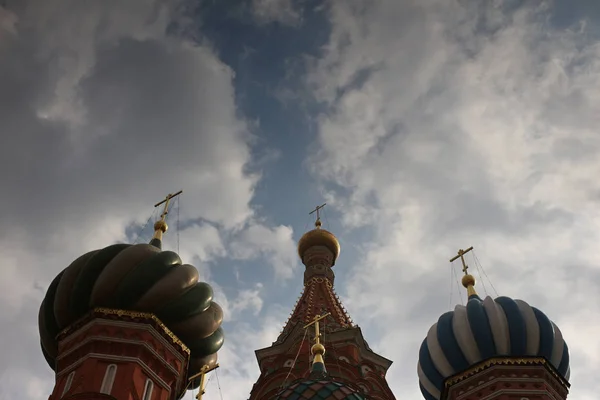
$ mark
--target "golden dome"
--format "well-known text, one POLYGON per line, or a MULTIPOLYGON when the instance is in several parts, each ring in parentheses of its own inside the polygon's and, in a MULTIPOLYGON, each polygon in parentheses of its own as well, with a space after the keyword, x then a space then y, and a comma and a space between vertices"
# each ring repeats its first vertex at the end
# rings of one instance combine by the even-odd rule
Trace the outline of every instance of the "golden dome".
POLYGON ((316 246, 324 246, 330 250, 333 254, 333 265, 340 254, 340 245, 335 235, 328 231, 320 228, 320 222, 316 227, 316 228, 304 234, 298 242, 298 253, 300 258, 302 259, 305 252, 310 248, 316 246))

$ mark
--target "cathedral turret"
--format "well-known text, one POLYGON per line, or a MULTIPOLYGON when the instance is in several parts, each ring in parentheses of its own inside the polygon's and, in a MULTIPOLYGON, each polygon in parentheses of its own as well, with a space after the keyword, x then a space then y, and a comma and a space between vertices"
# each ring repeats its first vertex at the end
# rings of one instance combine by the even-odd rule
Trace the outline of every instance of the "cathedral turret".
POLYGON ((155 225, 156 232, 150 244, 117 244, 89 252, 78 258, 53 280, 40 307, 39 326, 42 351, 49 365, 56 372, 56 383, 50 399, 122 399, 126 398, 172 400, 180 398, 187 388, 197 388, 202 377, 200 373, 216 366, 217 352, 223 344, 223 333, 220 326, 223 316, 222 308, 212 300, 213 292, 209 285, 200 281, 196 267, 183 263, 176 253, 162 250, 162 235, 167 229, 165 219, 170 199, 176 195, 169 195, 166 200, 156 205, 166 204, 161 218, 155 225))
POLYGON ((309 376, 306 380, 301 380, 282 390, 275 398, 275 400, 294 399, 294 400, 311 399, 340 399, 363 400, 366 398, 356 390, 342 382, 333 381, 328 374, 323 357, 326 351, 320 340, 321 335, 319 327, 319 321, 327 316, 327 314, 322 316, 318 315, 311 324, 307 325, 306 328, 311 325, 315 325, 315 343, 311 348, 311 354, 314 356, 309 376))
POLYGON ((485 398, 491 400, 524 399, 555 400, 566 399, 569 386, 569 352, 560 330, 543 312, 521 300, 515 300, 502 296, 495 299, 488 297, 481 299, 475 290, 475 279, 469 272, 464 256, 472 247, 465 251, 461 250, 451 261, 461 258, 464 275, 461 282, 468 292, 467 306, 457 305, 454 310, 443 314, 430 329, 419 350, 418 374, 421 391, 426 400, 475 399, 485 398))
POLYGON ((359 399, 366 395, 369 399, 395 399, 385 379, 385 375, 391 364, 389 360, 373 352, 364 339, 360 328, 354 324, 345 310, 334 290, 334 276, 333 268, 340 253, 340 244, 334 234, 322 228, 320 214, 323 205, 316 208, 311 214, 316 213, 315 228, 302 236, 298 243, 298 254, 305 267, 304 276, 304 289, 296 305, 278 338, 270 347, 255 351, 261 374, 250 395, 251 400, 285 398, 294 392, 298 397, 289 398, 352 398, 359 399), (335 387, 343 388, 344 397, 305 397, 318 392, 313 390, 323 384, 329 388, 318 393, 328 393, 334 391, 335 387), (315 320, 319 321, 318 341, 312 348, 312 354, 307 336, 307 329, 315 320), (315 375, 322 364, 323 374, 318 380, 315 375), (310 391, 305 383, 309 380, 316 385, 310 391), (312 366, 308 364, 307 357, 310 353, 313 362, 312 366), (345 397, 355 393, 357 397, 345 397))

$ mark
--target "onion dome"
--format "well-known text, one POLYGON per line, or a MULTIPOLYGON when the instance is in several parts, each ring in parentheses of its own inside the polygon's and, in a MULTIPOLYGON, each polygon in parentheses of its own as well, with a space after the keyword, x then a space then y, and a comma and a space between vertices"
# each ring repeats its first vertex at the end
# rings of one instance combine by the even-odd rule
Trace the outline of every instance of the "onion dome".
MULTIPOLYGON (((57 334, 96 307, 153 313, 191 350, 188 377, 197 374, 204 365, 215 366, 217 359, 217 352, 225 342, 221 326, 224 311, 213 300, 213 290, 207 283, 199 282, 198 270, 191 265, 183 264, 179 256, 173 251, 160 251, 161 234, 167 230, 164 221, 157 228, 158 232, 149 244, 117 244, 89 252, 76 259, 53 280, 40 307, 39 318, 39 328, 42 350, 49 365, 54 369, 58 350, 57 334)), ((197 387, 198 382, 194 381, 190 387, 197 387)))
POLYGON ((333 256, 333 266, 340 253, 340 245, 338 240, 334 234, 326 230, 321 228, 321 222, 318 216, 314 226, 316 228, 304 234, 298 242, 298 252, 299 256, 303 261, 305 252, 312 247, 319 246, 324 246, 332 252, 333 256))
POLYGON ((444 383, 447 378, 464 371, 484 360, 497 357, 511 358, 515 357, 534 357, 543 358, 549 362, 564 379, 568 381, 570 373, 568 348, 559 328, 541 311, 521 300, 515 300, 503 296, 493 299, 489 296, 482 300, 474 290, 475 278, 467 273, 461 281, 468 290, 469 295, 466 307, 458 304, 454 310, 443 314, 430 329, 419 350, 418 374, 421 392, 426 400, 439 400, 444 388, 444 383))

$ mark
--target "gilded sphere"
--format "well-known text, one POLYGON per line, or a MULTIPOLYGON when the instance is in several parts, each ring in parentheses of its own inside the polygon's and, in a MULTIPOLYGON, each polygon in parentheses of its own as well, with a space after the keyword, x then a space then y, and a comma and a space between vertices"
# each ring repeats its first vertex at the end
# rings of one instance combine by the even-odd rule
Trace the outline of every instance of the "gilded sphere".
POLYGON ((316 246, 323 246, 329 249, 333 254, 333 265, 340 254, 340 245, 335 235, 328 231, 323 229, 317 228, 305 233, 298 242, 298 253, 300 258, 303 259, 304 253, 310 248, 316 246))
POLYGON ((155 231, 160 230, 164 233, 167 231, 168 227, 168 226, 165 221, 161 220, 160 220, 156 222, 155 221, 154 228, 155 231))
POLYGON ((317 343, 313 345, 311 349, 312 354, 319 354, 324 355, 325 353, 325 348, 322 344, 318 343, 317 343))
POLYGON ((468 288, 470 286, 474 286, 475 284, 475 279, 472 275, 468 274, 462 277, 462 285, 466 288, 468 288))

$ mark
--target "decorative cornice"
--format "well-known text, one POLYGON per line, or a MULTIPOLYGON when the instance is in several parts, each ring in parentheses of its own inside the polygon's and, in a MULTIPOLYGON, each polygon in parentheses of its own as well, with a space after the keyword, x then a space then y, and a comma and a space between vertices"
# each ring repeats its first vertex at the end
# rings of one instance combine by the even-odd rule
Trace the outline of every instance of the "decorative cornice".
POLYGON ((94 319, 90 319, 81 326, 77 328, 76 334, 71 334, 60 341, 59 348, 60 350, 62 347, 61 353, 57 357, 57 361, 64 357, 62 353, 66 354, 71 350, 64 350, 67 344, 73 341, 79 341, 80 336, 96 326, 104 326, 117 327, 129 329, 133 329, 149 333, 152 337, 156 339, 163 345, 182 363, 187 363, 189 358, 189 354, 179 352, 179 348, 170 341, 170 337, 161 333, 153 324, 149 324, 145 321, 128 321, 113 319, 96 318, 94 319))
POLYGON ((566 390, 571 386, 557 371, 548 360, 542 357, 523 357, 519 358, 503 357, 495 357, 483 361, 466 370, 465 371, 447 378, 444 383, 446 390, 452 386, 484 370, 494 366, 504 365, 505 366, 519 365, 530 366, 543 366, 553 377, 557 379, 566 390))
MULTIPOLYGON (((58 356, 56 360, 61 360, 79 349, 90 343, 100 342, 109 343, 119 343, 140 346, 144 348, 148 351, 167 368, 176 376, 180 376, 180 372, 174 367, 167 360, 145 341, 123 339, 121 338, 114 338, 95 335, 86 337, 83 341, 78 341, 76 345, 72 347, 67 351, 58 356)), ((57 374, 57 376, 65 374, 66 370, 57 374)), ((114 354, 105 354, 108 356, 118 356, 114 354)), ((185 363, 185 359, 182 363, 185 363)))
POLYGON ((126 317, 136 320, 140 320, 145 323, 152 322, 155 327, 175 345, 182 351, 189 356, 190 352, 189 348, 157 317, 151 313, 105 308, 95 308, 87 314, 66 328, 57 335, 58 339, 69 335, 84 325, 91 319, 98 317, 108 319, 113 319, 117 320, 126 317))
POLYGON ((171 393, 171 389, 170 385, 166 382, 153 370, 142 360, 136 357, 123 356, 109 355, 98 353, 89 353, 83 357, 72 364, 65 369, 66 371, 71 372, 79 366, 89 359, 100 359, 108 361, 118 361, 138 364, 147 375, 149 376, 164 389, 171 393))

